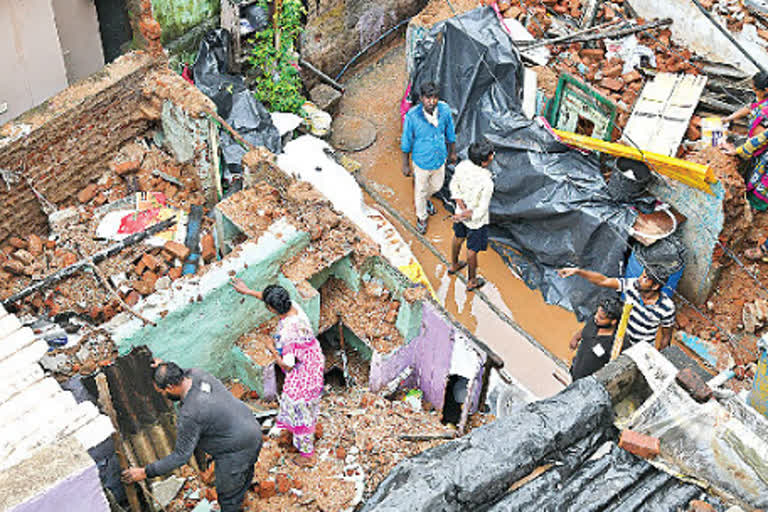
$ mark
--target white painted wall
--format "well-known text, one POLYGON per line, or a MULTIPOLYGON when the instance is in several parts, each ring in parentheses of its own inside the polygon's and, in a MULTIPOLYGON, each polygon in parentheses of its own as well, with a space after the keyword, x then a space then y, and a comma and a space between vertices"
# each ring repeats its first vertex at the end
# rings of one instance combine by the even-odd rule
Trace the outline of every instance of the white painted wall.
POLYGON ((0 114, 0 124, 7 122, 67 87, 67 78, 65 65, 58 37, 51 0, 0 0, 0 81, 0 104, 7 103, 7 112, 0 114))
POLYGON ((71 84, 96 72, 104 66, 104 59, 96 8, 93 0, 53 0, 53 6, 58 34, 66 70, 68 83, 71 84))

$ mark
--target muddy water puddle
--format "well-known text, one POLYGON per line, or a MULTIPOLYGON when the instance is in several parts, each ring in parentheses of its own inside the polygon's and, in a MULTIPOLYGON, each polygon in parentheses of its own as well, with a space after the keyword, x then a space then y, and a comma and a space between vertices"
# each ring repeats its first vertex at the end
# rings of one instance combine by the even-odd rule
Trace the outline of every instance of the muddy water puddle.
MULTIPOLYGON (((406 81, 404 45, 396 44, 379 52, 372 60, 373 64, 348 79, 339 115, 359 116, 370 120, 377 128, 376 142, 365 150, 349 155, 363 165, 361 171, 370 187, 392 206, 413 226, 416 222, 413 204, 413 181, 401 175, 400 129, 400 103, 406 81)), ((529 387, 538 396, 549 396, 563 387, 551 374, 555 372, 564 373, 553 360, 502 319, 476 294, 467 292, 462 281, 448 274, 445 264, 394 219, 390 218, 421 263, 440 300, 451 314, 502 357, 507 371, 529 387)), ((579 326, 573 314, 559 307, 545 304, 539 291, 529 289, 513 272, 496 252, 490 249, 480 254, 479 273, 489 282, 481 289, 490 301, 556 357, 566 362, 573 356, 567 343, 579 326)), ((430 219, 426 236, 445 258, 449 258, 453 224, 445 218, 449 213, 435 200, 438 213, 430 219)))

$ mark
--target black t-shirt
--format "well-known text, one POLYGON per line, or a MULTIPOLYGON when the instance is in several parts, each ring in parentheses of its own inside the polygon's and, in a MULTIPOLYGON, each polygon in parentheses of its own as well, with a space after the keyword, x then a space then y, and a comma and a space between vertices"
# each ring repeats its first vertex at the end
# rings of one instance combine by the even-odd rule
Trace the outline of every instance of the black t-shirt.
POLYGON ((598 370, 608 363, 612 348, 615 335, 598 335, 598 328, 594 321, 594 317, 589 317, 582 332, 582 340, 578 347, 576 355, 573 360, 570 372, 574 380, 590 375, 598 370))

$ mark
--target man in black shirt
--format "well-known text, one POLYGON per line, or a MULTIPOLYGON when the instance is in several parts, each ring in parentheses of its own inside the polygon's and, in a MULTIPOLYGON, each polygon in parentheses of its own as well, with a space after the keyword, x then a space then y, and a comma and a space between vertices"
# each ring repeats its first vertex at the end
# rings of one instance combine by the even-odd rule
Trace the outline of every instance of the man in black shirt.
POLYGON ((617 325, 622 313, 622 303, 616 296, 610 296, 601 300, 593 317, 589 318, 584 327, 574 335, 570 343, 571 350, 578 349, 571 366, 570 373, 574 381, 578 379, 592 374, 609 362, 617 325))
POLYGON ((241 401, 235 398, 219 380, 201 369, 182 370, 176 363, 157 363, 153 377, 155 388, 168 399, 182 403, 178 413, 176 444, 171 454, 143 468, 129 468, 123 472, 123 482, 130 483, 166 474, 188 462, 197 446, 211 455, 215 462, 216 488, 221 512, 240 512, 247 491, 253 478, 254 466, 262 446, 261 426, 247 406, 241 401))

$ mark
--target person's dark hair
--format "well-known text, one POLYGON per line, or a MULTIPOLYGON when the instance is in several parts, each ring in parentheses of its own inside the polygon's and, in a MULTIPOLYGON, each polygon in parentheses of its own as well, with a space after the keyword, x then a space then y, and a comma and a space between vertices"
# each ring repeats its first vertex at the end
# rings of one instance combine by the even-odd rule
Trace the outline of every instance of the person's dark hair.
POLYGON ((647 277, 653 281, 653 282, 661 287, 665 285, 669 277, 668 273, 664 270, 659 268, 655 268, 649 265, 646 265, 645 269, 647 277))
POLYGON ((768 73, 764 72, 765 71, 760 71, 754 75, 752 79, 754 87, 759 90, 763 90, 768 89, 768 73))
POLYGON ((162 389, 179 384, 185 376, 186 372, 176 364, 172 362, 166 362, 158 365, 154 370, 153 379, 158 388, 162 389))
POLYGON ((285 314, 291 309, 292 303, 289 295, 286 289, 278 285, 269 285, 262 291, 264 302, 280 314, 285 314))
POLYGON ((480 166, 487 161, 490 156, 494 151, 493 146, 487 140, 483 139, 473 143, 469 146, 468 153, 469 160, 476 165, 480 166))
POLYGON ((419 92, 419 98, 430 97, 439 97, 439 88, 437 84, 433 81, 429 81, 421 85, 419 92))
POLYGON ((617 296, 611 295, 612 296, 607 296, 600 300, 599 305, 603 310, 606 316, 610 319, 619 320, 622 315, 623 305, 621 301, 617 296))

